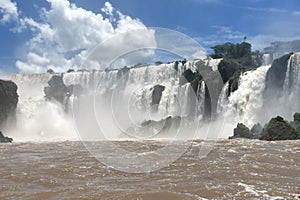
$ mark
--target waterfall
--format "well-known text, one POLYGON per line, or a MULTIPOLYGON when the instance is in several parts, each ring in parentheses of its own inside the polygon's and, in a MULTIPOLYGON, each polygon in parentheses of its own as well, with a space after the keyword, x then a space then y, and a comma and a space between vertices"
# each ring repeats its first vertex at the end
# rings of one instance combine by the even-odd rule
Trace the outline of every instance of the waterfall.
POLYGON ((296 53, 292 55, 291 55, 288 61, 287 66, 286 76, 284 81, 284 85, 283 89, 285 94, 290 94, 291 91, 294 91, 299 89, 300 83, 300 53, 296 53))
POLYGON ((198 121, 199 120, 203 119, 205 108, 205 97, 206 93, 205 92, 206 86, 204 81, 202 81, 201 84, 198 85, 197 94, 197 100, 198 98, 197 105, 197 110, 196 117, 198 117, 198 121))
POLYGON ((54 74, 17 74, 6 78, 15 82, 18 87, 19 100, 16 114, 17 116, 17 121, 16 128, 10 131, 10 135, 17 141, 46 141, 69 140, 77 139, 71 117, 66 114, 65 113, 61 105, 55 102, 45 101, 43 90, 47 83, 54 74))
POLYGON ((288 61, 287 65, 287 69, 285 78, 284 83, 283 90, 286 91, 290 89, 290 82, 291 82, 290 78, 291 70, 291 66, 293 61, 294 55, 291 55, 291 56, 288 61))
POLYGON ((228 103, 228 98, 229 86, 229 82, 226 82, 222 89, 221 93, 218 100, 217 111, 218 114, 221 114, 223 111, 225 107, 228 103))
POLYGON ((270 113, 283 116, 287 119, 291 120, 292 118, 293 113, 298 112, 300 109, 300 103, 299 105, 300 99, 300 53, 294 53, 289 59, 287 65, 287 69, 283 87, 282 96, 278 99, 275 100, 275 103, 273 103, 273 109, 269 109, 269 113, 270 113), (285 105, 284 109, 279 106, 275 106, 278 105, 285 105))
MULTIPOLYGON (((97 121, 104 122, 105 131, 109 133, 109 138, 117 138, 120 130, 124 131, 133 125, 137 125, 146 120, 160 120, 172 116, 188 116, 202 122, 205 110, 206 85, 204 81, 197 83, 197 88, 192 88, 196 83, 180 83, 180 77, 186 69, 196 72, 196 61, 188 61, 183 64, 179 62, 157 65, 146 65, 130 68, 114 69, 102 71, 80 71, 61 74, 35 74, 29 75, 21 74, 13 75, 7 78, 15 82, 18 86, 19 102, 17 110, 17 129, 10 135, 17 140, 55 140, 77 139, 72 113, 72 106, 74 102, 80 102, 79 106, 84 108, 91 104, 95 104, 90 108, 96 110, 97 121), (45 101, 44 89, 53 75, 61 75, 65 85, 81 85, 85 91, 80 95, 66 96, 64 104, 70 112, 66 114, 60 103, 53 101, 45 101), (158 95, 155 105, 153 105, 153 94, 158 95), (118 125, 110 129, 106 127, 112 127, 117 120, 118 125), (155 88, 160 88, 160 92, 154 92, 155 88), (192 100, 192 95, 196 97, 195 101, 192 100), (197 90, 195 95, 193 89, 197 90)), ((225 117, 226 121, 232 125, 241 122, 250 127, 257 122, 266 123, 265 119, 278 115, 285 117, 298 110, 300 98, 299 92, 300 84, 300 53, 295 53, 288 61, 285 77, 282 98, 277 98, 269 105, 270 99, 265 99, 268 105, 263 106, 266 74, 270 66, 263 66, 251 71, 245 72, 239 77, 239 88, 228 96, 230 88, 228 81, 224 86, 218 98, 217 113, 221 116, 225 117)), ((91 130, 89 116, 85 116, 84 111, 81 120, 86 120, 86 129, 91 130)), ((219 60, 210 60, 206 63, 210 63, 216 71, 219 60)))
MULTIPOLYGON (((90 102, 97 101, 106 103, 95 108, 99 110, 99 118, 104 120, 111 115, 111 106, 115 106, 115 115, 116 119, 128 118, 127 122, 121 123, 123 129, 128 128, 130 123, 137 124, 145 120, 160 120, 170 116, 188 116, 193 109, 195 114, 203 115, 204 111, 205 95, 205 82, 200 83, 197 93, 199 100, 197 105, 191 101, 193 90, 190 83, 179 85, 179 79, 182 73, 187 69, 197 71, 195 61, 187 61, 184 65, 180 62, 157 65, 145 65, 131 68, 100 71, 95 70, 89 71, 84 70, 60 74, 17 74, 5 78, 15 82, 18 86, 19 102, 17 110, 17 128, 12 131, 11 136, 17 141, 38 141, 71 140, 78 139, 72 114, 72 106, 74 101, 81 102, 81 107, 86 107, 86 102, 90 102), (62 105, 58 102, 45 100, 44 87, 48 86, 48 81, 55 75, 62 76, 65 86, 76 85, 80 85, 84 90, 82 97, 76 96, 66 96, 62 105), (153 88, 158 85, 164 86, 158 106, 157 112, 153 112, 152 105, 152 98, 153 88), (70 113, 65 113, 63 106, 70 111, 70 113), (97 98, 93 99, 96 94, 97 98)), ((210 62, 216 68, 218 61, 211 60, 210 62)), ((111 121, 106 123, 110 126, 111 121)))
MULTIPOLYGON (((223 113, 227 120, 231 120, 235 124, 241 122, 251 127, 252 126, 259 121, 259 117, 263 104, 263 92, 265 88, 265 82, 266 74, 270 66, 263 66, 253 71, 248 71, 241 75, 238 89, 230 95, 228 99, 228 103, 225 107, 223 113)), ((224 90, 226 90, 226 86, 224 90)))

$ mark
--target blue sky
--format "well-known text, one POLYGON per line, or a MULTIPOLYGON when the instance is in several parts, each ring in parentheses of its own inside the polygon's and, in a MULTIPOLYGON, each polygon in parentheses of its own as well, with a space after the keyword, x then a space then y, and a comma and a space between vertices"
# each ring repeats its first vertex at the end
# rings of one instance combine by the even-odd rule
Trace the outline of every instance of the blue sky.
MULTIPOLYGON (((94 42, 106 39, 106 37, 83 37, 88 40, 84 44, 75 45, 71 42, 61 40, 69 40, 72 35, 60 26, 68 27, 68 20, 73 24, 69 27, 75 26, 78 20, 78 27, 82 27, 94 34, 101 28, 100 34, 108 36, 129 27, 163 27, 181 32, 196 40, 209 52, 211 46, 226 42, 241 42, 246 35, 248 42, 253 44, 254 49, 261 49, 273 41, 300 39, 300 5, 299 0, 245 0, 241 1, 227 0, 144 0, 111 0, 109 5, 102 0, 69 0, 71 4, 66 4, 67 0, 60 0, 66 3, 62 7, 57 0, 25 0, 1 0, 0 25, 0 71, 5 72, 40 72, 52 65, 54 69, 61 62, 65 65, 73 64, 84 55, 80 50, 91 48, 94 42), (80 17, 73 20, 66 17, 61 24, 55 16, 63 13, 67 13, 70 9, 74 15, 86 15, 86 18, 80 17), (93 25, 95 30, 83 23, 92 17, 99 19, 99 14, 104 18, 93 25), (71 61, 69 55, 78 56, 71 61), (60 37, 53 36, 53 34, 60 34, 60 37), (60 59, 56 59, 59 55, 63 55, 60 59), (100 9, 105 7, 106 11, 100 9), (116 14, 118 11, 122 15, 116 14), (101 27, 102 23, 105 28, 101 27)), ((75 40, 82 38, 80 33, 75 32, 75 40)))

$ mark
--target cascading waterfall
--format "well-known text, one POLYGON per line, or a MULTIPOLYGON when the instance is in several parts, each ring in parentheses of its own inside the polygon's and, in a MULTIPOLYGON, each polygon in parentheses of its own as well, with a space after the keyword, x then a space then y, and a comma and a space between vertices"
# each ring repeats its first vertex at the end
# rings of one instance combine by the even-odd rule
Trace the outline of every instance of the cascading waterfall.
POLYGON ((225 107, 228 103, 228 98, 229 86, 229 82, 226 82, 222 89, 221 93, 218 100, 217 111, 218 114, 221 114, 225 108, 225 107))
POLYGON ((290 93, 298 90, 300 85, 300 53, 296 53, 292 55, 291 55, 288 61, 286 75, 284 82, 283 91, 284 89, 285 94, 290 94, 290 93))
POLYGON ((283 91, 288 91, 290 87, 291 78, 290 80, 291 68, 292 64, 294 55, 292 55, 289 59, 287 65, 287 69, 285 78, 284 82, 283 91))
POLYGON ((198 85, 197 92, 197 100, 198 98, 197 106, 197 110, 196 117, 199 119, 197 120, 203 119, 203 117, 205 109, 205 98, 206 92, 205 94, 206 86, 204 81, 202 81, 201 84, 198 85))
MULTIPOLYGON (((74 140, 78 139, 75 129, 75 127, 71 112, 67 114, 58 102, 45 100, 44 88, 48 85, 48 81, 55 75, 62 76, 65 85, 81 85, 87 92, 83 93, 84 98, 93 98, 94 94, 105 97, 112 95, 116 96, 118 106, 124 106, 124 110, 118 110, 119 113, 130 111, 130 119, 135 123, 140 123, 145 120, 158 120, 163 119, 169 116, 188 116, 191 108, 190 102, 190 96, 193 91, 189 82, 183 85, 179 85, 179 79, 184 70, 189 68, 195 72, 195 61, 191 61, 184 64, 180 62, 175 65, 175 63, 156 65, 150 65, 132 68, 129 70, 84 71, 73 72, 61 74, 39 74, 31 75, 21 74, 13 75, 7 78, 15 82, 18 86, 19 101, 17 113, 17 128, 12 131, 11 136, 17 141, 43 141, 74 140), (153 89, 155 85, 160 85, 164 87, 158 107, 157 112, 153 112, 151 106, 153 89)), ((204 115, 205 84, 203 81, 198 91, 199 101, 195 106, 199 108, 199 115, 204 115)), ((73 100, 80 97, 64 98, 70 102, 64 102, 68 109, 72 109, 73 100)), ((106 108, 101 108, 104 116, 108 114, 105 110, 110 108, 111 99, 108 98, 106 108)), ((120 113, 119 117, 124 117, 120 113)), ((130 124, 124 124, 125 127, 130 124)))
POLYGON ((282 93, 281 97, 277 99, 271 100, 272 102, 271 108, 266 105, 267 113, 272 116, 279 115, 289 120, 292 120, 292 115, 296 112, 300 110, 300 103, 299 105, 300 99, 300 53, 293 53, 295 54, 291 55, 287 63, 287 69, 284 82, 282 93), (283 107, 281 106, 275 106, 278 105, 284 105, 283 107))
MULTIPOLYGON (((259 122, 259 118, 263 104, 263 92, 265 88, 265 82, 266 74, 270 66, 263 66, 253 71, 248 71, 241 75, 238 89, 230 95, 228 99, 228 103, 225 107, 223 113, 226 119, 233 121, 230 123, 235 124, 241 122, 251 127, 256 123, 259 122)), ((225 88, 223 91, 227 90, 225 88)))
MULTIPOLYGON (((122 119, 128 117, 127 121, 120 124, 124 130, 132 123, 137 125, 145 120, 160 120, 170 116, 195 116, 195 119, 199 120, 203 119, 205 109, 206 85, 204 81, 199 84, 195 95, 197 104, 191 100, 191 96, 194 92, 190 83, 179 85, 179 79, 181 75, 186 69, 191 69, 194 73, 196 70, 195 60, 182 64, 182 62, 157 65, 149 65, 131 68, 124 68, 119 70, 93 71, 82 71, 60 74, 13 75, 8 78, 15 82, 18 86, 19 101, 17 113, 17 127, 10 135, 18 141, 27 140, 70 140, 78 138, 74 129, 75 125, 73 121, 71 113, 67 114, 58 102, 50 101, 46 101, 44 97, 44 88, 53 75, 62 75, 65 85, 81 85, 85 90, 82 96, 93 100, 95 95, 100 98, 95 100, 108 103, 99 106, 100 119, 105 120, 109 114, 111 107, 114 103, 116 107, 117 118, 122 119), (153 95, 155 86, 162 90, 157 101, 159 101, 158 105, 153 105, 153 95), (101 98, 105 96, 105 101, 101 98), (154 110, 152 106, 156 106, 154 110)), ((224 86, 219 96, 217 108, 218 114, 224 116, 227 122, 233 127, 239 122, 244 123, 250 127, 258 122, 265 123, 265 119, 268 119, 276 114, 281 115, 285 117, 299 108, 300 68, 300 52, 291 56, 287 64, 286 76, 284 82, 282 98, 277 100, 280 104, 289 101, 288 105, 284 109, 284 113, 279 107, 275 108, 263 107, 263 95, 265 87, 266 74, 270 66, 263 66, 252 71, 248 71, 240 76, 238 89, 228 96, 230 88, 228 81, 224 86), (269 116, 260 117, 266 112, 269 116)), ((72 101, 82 97, 71 96, 67 104, 71 111, 72 105, 72 101)), ((215 69, 219 61, 210 60, 206 63, 212 63, 215 69)), ((107 121, 108 126, 114 121, 107 121)), ((117 131, 117 129, 112 129, 111 132, 117 131)), ((82 107, 86 106, 83 101, 82 107)))
POLYGON ((7 78, 15 82, 18 86, 18 91, 19 99, 17 111, 17 121, 16 128, 8 131, 12 132, 9 134, 17 141, 47 141, 68 140, 72 140, 77 139, 71 117, 66 114, 63 109, 61 105, 55 102, 45 101, 44 94, 43 90, 47 83, 53 75, 51 74, 34 74, 30 75, 20 74, 16 74, 7 78))

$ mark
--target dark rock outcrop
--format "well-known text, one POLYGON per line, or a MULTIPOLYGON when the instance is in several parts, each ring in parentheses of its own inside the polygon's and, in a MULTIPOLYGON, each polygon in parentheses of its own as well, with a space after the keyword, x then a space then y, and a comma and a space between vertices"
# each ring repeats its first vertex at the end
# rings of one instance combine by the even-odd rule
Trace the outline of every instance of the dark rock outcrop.
POLYGON ((67 94, 69 92, 67 87, 64 83, 63 81, 63 77, 58 75, 54 75, 48 82, 48 84, 49 86, 44 88, 44 92, 46 96, 46 99, 50 99, 48 100, 54 99, 62 104, 64 104, 64 101, 67 94))
POLYGON ((166 118, 158 121, 153 120, 149 120, 142 122, 140 127, 136 128, 131 127, 126 130, 126 135, 132 136, 137 135, 143 135, 141 136, 145 138, 162 137, 167 137, 167 136, 176 134, 178 129, 180 126, 182 118, 180 116, 176 116, 172 117, 170 116, 166 118))
POLYGON ((61 104, 66 112, 68 112, 69 106, 69 101, 70 96, 75 95, 73 96, 77 97, 85 93, 87 93, 86 89, 84 88, 79 84, 72 85, 66 86, 63 81, 63 76, 55 75, 48 81, 48 86, 44 88, 45 98, 48 100, 55 100, 61 104))
MULTIPOLYGON (((288 61, 292 54, 287 54, 273 61, 271 68, 268 71, 266 77, 266 88, 264 94, 265 97, 271 97, 275 99, 277 99, 282 93, 283 87, 287 69, 288 61)), ((265 102, 263 103, 267 103, 269 102, 265 102)), ((264 98, 267 99, 269 98, 264 98)))
POLYGON ((218 68, 218 70, 220 73, 222 77, 224 83, 225 83, 231 79, 236 74, 240 74, 243 69, 243 66, 236 61, 232 59, 224 59, 219 63, 218 68))
POLYGON ((16 110, 18 101, 17 86, 14 82, 10 81, 8 81, 0 80, 0 127, 4 127, 8 125, 14 125, 12 124, 7 124, 10 123, 15 123, 16 114, 16 110))
POLYGON ((165 86, 159 85, 155 85, 152 89, 151 87, 152 93, 152 100, 151 104, 152 112, 156 112, 158 111, 158 107, 162 96, 162 92, 165 90, 165 86))
POLYGON ((223 84, 222 78, 220 76, 219 72, 213 71, 211 66, 206 65, 204 61, 199 61, 195 63, 196 69, 194 72, 190 69, 185 70, 180 77, 179 84, 182 85, 189 83, 193 91, 189 92, 189 96, 190 96, 188 104, 189 104, 189 116, 195 116, 195 108, 197 99, 194 97, 198 97, 198 89, 200 88, 203 81, 205 82, 205 95, 204 118, 209 119, 216 114, 217 103, 219 95, 221 92, 223 84))
POLYGON ((0 143, 10 143, 14 140, 12 138, 6 137, 3 135, 1 131, 0 132, 0 143))
POLYGON ((118 70, 117 74, 118 78, 119 78, 123 77, 127 75, 128 77, 128 73, 130 70, 131 69, 126 66, 124 66, 124 67, 118 70))
POLYGON ((260 139, 263 140, 273 141, 276 140, 293 140, 297 139, 297 137, 296 130, 286 121, 281 117, 279 116, 276 117, 271 119, 270 121, 264 128, 260 139))

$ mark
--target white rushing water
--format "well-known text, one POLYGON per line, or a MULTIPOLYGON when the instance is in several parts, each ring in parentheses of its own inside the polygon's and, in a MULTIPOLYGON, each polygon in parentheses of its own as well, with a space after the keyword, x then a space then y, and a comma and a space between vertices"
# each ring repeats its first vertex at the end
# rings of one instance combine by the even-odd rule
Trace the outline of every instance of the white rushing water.
POLYGON ((268 115, 268 117, 273 116, 279 115, 284 117, 284 118, 288 120, 292 120, 293 116, 294 113, 300 111, 300 60, 300 53, 294 53, 289 59, 287 63, 287 67, 282 93, 280 97, 278 98, 273 99, 271 98, 267 100, 271 103, 265 106, 265 111, 268 115))
MULTIPOLYGON (((104 71, 82 71, 63 74, 63 80, 66 85, 80 84, 89 91, 80 97, 70 97, 69 102, 70 111, 72 108, 73 102, 80 102, 79 106, 83 109, 94 109, 95 121, 89 120, 89 116, 82 112, 82 120, 86 120, 86 129, 94 129, 88 124, 102 121, 106 127, 104 132, 115 133, 106 137, 113 139, 117 138, 122 132, 132 126, 136 126, 146 120, 160 120, 170 116, 188 116, 192 109, 195 120, 200 121, 204 117, 206 89, 205 81, 199 84, 195 95, 189 82, 180 86, 180 76, 188 68, 195 72, 196 70, 195 61, 191 61, 182 66, 182 62, 157 65, 146 65, 129 69, 104 71), (153 91, 155 86, 160 86, 164 88, 158 105, 153 105, 153 91), (197 98, 196 105, 191 100, 192 93, 197 98)), ((250 127, 258 122, 265 123, 266 119, 276 115, 289 116, 299 108, 300 68, 300 53, 295 53, 289 60, 281 98, 276 101, 280 103, 289 102, 283 110, 282 106, 272 107, 263 106, 266 75, 270 66, 263 66, 245 73, 240 76, 238 89, 228 96, 229 83, 225 83, 219 97, 217 111, 219 115, 223 116, 231 131, 224 135, 225 138, 232 133, 232 129, 239 121, 250 127)), ((35 141, 78 140, 79 138, 75 130, 74 119, 71 112, 65 113, 61 105, 57 102, 44 100, 44 88, 54 74, 36 74, 32 75, 19 74, 8 77, 18 85, 19 101, 17 111, 17 128, 7 134, 19 141, 35 141)), ((220 60, 206 60, 206 64, 210 63, 215 71, 220 60)))
MULTIPOLYGON (((124 76, 118 74, 118 70, 102 71, 84 71, 67 73, 63 74, 63 80, 66 85, 80 84, 89 91, 85 98, 94 98, 95 94, 103 98, 107 104, 99 106, 100 119, 110 115, 111 104, 115 103, 118 109, 116 118, 126 118, 119 128, 124 129, 129 127, 130 123, 137 124, 145 120, 159 120, 171 116, 184 116, 188 115, 189 109, 189 97, 192 90, 189 83, 179 86, 179 78, 183 71, 189 68, 195 72, 195 60, 187 63, 183 66, 180 61, 175 71, 175 63, 138 67, 130 69, 124 76), (162 93, 160 102, 158 106, 157 112, 152 112, 152 92, 154 85, 161 85, 165 87, 162 93), (126 111, 128 115, 123 115, 126 111)), ((19 101, 17 111, 17 128, 10 131, 9 135, 17 141, 42 141, 73 140, 79 139, 75 130, 75 126, 72 113, 65 113, 62 107, 58 102, 45 100, 44 88, 53 75, 62 75, 60 74, 43 74, 33 74, 35 75, 21 74, 13 75, 7 78, 15 82, 18 86, 19 101)), ((201 101, 200 109, 198 114, 202 116, 204 111, 204 94, 200 93, 205 91, 205 84, 203 82, 199 91, 198 90, 201 101)), ((72 106, 72 101, 68 103, 72 106)), ((82 107, 86 106, 83 102, 82 107)), ((109 127, 113 124, 107 124, 109 127)), ((70 98, 71 101, 75 98, 70 98)))
POLYGON ((221 114, 226 107, 228 103, 228 98, 229 86, 229 82, 226 82, 222 89, 221 93, 218 100, 217 111, 218 114, 221 114))
POLYGON ((285 94, 290 94, 294 92, 299 90, 300 86, 300 53, 296 53, 292 55, 291 56, 288 61, 286 75, 284 83, 284 87, 283 87, 285 94))
MULTIPOLYGON (((271 65, 263 66, 253 71, 249 71, 244 73, 240 78, 238 90, 237 90, 230 95, 228 99, 228 104, 223 106, 223 114, 225 115, 226 119, 230 120, 235 124, 241 122, 251 127, 258 122, 259 117, 263 104, 263 93, 265 88, 265 84, 266 74, 271 65)), ((227 90, 225 84, 225 88, 223 91, 227 90)))

